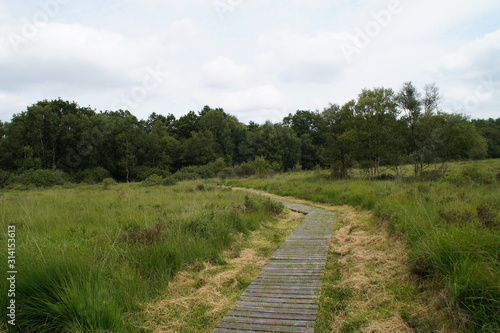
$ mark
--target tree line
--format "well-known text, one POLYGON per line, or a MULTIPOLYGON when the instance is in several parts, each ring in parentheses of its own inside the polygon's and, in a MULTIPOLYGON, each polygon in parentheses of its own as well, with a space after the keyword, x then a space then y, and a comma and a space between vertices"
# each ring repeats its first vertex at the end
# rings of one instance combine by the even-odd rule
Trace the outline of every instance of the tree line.
POLYGON ((448 160, 500 158, 500 119, 472 120, 462 114, 442 112, 439 106, 440 101, 439 90, 434 84, 426 85, 421 93, 411 82, 405 82, 398 92, 385 88, 365 89, 354 99, 342 105, 331 104, 322 111, 300 110, 288 115, 279 123, 266 122, 262 125, 252 122, 245 124, 222 109, 206 106, 199 112, 192 111, 178 118, 171 114, 164 115, 153 113, 145 120, 140 120, 127 110, 97 112, 89 107, 81 107, 76 103, 59 99, 39 101, 20 113, 14 114, 10 122, 0 123, 0 170, 4 179, 24 172, 43 169, 60 170, 77 182, 108 176, 120 181, 143 180, 154 173, 163 176, 177 172, 211 176, 224 170, 247 166, 249 175, 257 168, 284 171, 295 169, 331 168, 334 178, 347 178, 352 167, 365 169, 367 177, 380 177, 384 167, 396 168, 407 163, 413 164, 416 177, 443 174, 448 160), (208 165, 213 165, 211 171, 203 173, 198 172, 208 165))

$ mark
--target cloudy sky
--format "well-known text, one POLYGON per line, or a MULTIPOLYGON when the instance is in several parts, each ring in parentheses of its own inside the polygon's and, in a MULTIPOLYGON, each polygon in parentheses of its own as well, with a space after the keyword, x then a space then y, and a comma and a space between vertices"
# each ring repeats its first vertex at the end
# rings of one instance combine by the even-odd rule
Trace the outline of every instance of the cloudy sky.
POLYGON ((398 90, 404 81, 411 81, 419 88, 434 81, 440 89, 443 99, 441 106, 444 111, 456 110, 477 118, 500 117, 500 2, 496 0, 307 0, 104 0, 32 0, 18 1, 0 0, 0 120, 5 121, 40 100, 60 97, 97 110, 128 109, 139 118, 145 119, 153 112, 180 116, 191 110, 198 111, 205 105, 223 108, 243 122, 279 121, 289 113, 298 109, 321 110, 330 103, 342 104, 356 97, 363 88, 386 87, 398 90))

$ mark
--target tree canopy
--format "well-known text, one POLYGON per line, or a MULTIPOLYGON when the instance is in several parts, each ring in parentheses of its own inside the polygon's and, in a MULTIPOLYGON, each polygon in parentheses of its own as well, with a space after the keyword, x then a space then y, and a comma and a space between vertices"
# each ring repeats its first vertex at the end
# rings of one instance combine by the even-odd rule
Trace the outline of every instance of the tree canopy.
POLYGON ((0 122, 0 171, 14 173, 40 169, 59 169, 79 179, 90 170, 100 170, 121 181, 139 180, 152 173, 169 174, 190 166, 201 166, 221 162, 230 167, 257 160, 278 170, 287 171, 299 167, 305 169, 328 166, 336 178, 347 178, 351 167, 355 166, 365 169, 368 178, 379 176, 383 167, 394 167, 407 163, 414 164, 415 176, 421 176, 429 170, 439 170, 450 160, 500 157, 500 119, 472 120, 462 114, 441 111, 439 107, 440 97, 436 84, 425 85, 422 93, 410 82, 405 82, 399 91, 380 87, 362 90, 357 98, 342 105, 330 104, 321 111, 299 110, 287 116, 280 123, 244 124, 221 108, 212 109, 208 105, 198 112, 191 111, 178 118, 173 115, 152 113, 146 120, 140 120, 127 110, 99 111, 60 99, 39 101, 22 112, 14 114, 10 122, 0 122))

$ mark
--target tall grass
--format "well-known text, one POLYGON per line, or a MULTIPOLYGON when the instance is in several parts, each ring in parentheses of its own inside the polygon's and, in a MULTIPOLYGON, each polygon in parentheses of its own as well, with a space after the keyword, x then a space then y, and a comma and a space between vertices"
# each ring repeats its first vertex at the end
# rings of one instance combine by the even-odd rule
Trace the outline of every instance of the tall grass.
MULTIPOLYGON (((16 287, 17 325, 8 327, 13 331, 30 332, 86 332, 90 331, 135 332, 141 331, 140 312, 144 303, 153 300, 174 274, 184 267, 202 261, 221 262, 221 253, 232 245, 240 236, 258 228, 261 222, 271 220, 283 210, 282 205, 263 199, 225 190, 219 190, 190 182, 171 187, 142 187, 138 185, 80 186, 70 189, 56 188, 44 190, 0 192, 0 227, 7 231, 7 225, 15 225, 17 232, 17 276, 16 287)), ((7 298, 2 297, 0 301, 2 321, 6 321, 7 298)), ((5 296, 7 288, 6 279, 0 281, 0 292, 5 296)), ((0 255, 1 263, 7 263, 4 250, 0 255)), ((5 233, 1 232, 1 242, 6 244, 5 233)))
POLYGON ((287 196, 294 196, 317 202, 338 205, 351 205, 374 211, 379 218, 387 222, 392 233, 403 235, 408 242, 411 269, 418 276, 445 288, 450 312, 455 318, 458 326, 465 330, 480 331, 489 331, 500 330, 500 267, 499 263, 500 241, 500 185, 498 180, 500 173, 500 160, 450 164, 450 173, 442 180, 433 182, 408 179, 395 181, 372 181, 357 179, 342 181, 328 180, 327 173, 315 172, 294 173, 277 176, 271 179, 253 179, 224 181, 225 184, 252 187, 287 196))

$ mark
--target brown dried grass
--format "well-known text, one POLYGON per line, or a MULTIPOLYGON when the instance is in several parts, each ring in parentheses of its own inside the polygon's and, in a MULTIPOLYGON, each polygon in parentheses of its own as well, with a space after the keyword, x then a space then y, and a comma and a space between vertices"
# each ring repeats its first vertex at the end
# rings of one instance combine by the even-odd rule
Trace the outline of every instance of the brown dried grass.
MULTIPOLYGON (((421 292, 415 278, 408 269, 407 256, 407 248, 403 239, 396 237, 389 237, 388 229, 383 221, 374 222, 374 216, 369 211, 360 211, 348 206, 336 207, 339 214, 340 227, 332 238, 331 251, 337 254, 341 275, 338 287, 351 290, 352 294, 345 311, 337 314, 331 324, 331 332, 341 332, 345 326, 357 322, 362 322, 358 331, 367 332, 416 332, 403 318, 412 318, 413 323, 420 322, 424 325, 436 322, 438 317, 445 316, 445 310, 440 309, 440 302, 437 296, 421 292)), ((448 331, 448 327, 443 327, 434 331, 448 331)))

